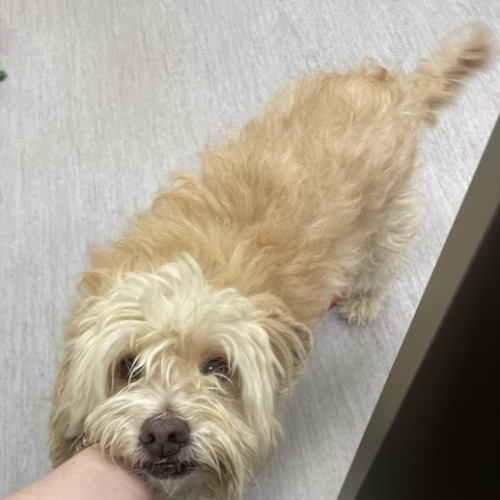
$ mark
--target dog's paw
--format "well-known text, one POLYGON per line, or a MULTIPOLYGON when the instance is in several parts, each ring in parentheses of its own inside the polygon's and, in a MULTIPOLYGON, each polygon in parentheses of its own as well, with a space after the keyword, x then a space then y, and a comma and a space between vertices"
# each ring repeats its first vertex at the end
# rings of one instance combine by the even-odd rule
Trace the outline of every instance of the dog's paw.
POLYGON ((379 314, 385 302, 385 293, 368 293, 364 294, 355 294, 347 298, 340 300, 337 307, 338 312, 347 320, 349 324, 358 325, 365 325, 373 321, 379 314))

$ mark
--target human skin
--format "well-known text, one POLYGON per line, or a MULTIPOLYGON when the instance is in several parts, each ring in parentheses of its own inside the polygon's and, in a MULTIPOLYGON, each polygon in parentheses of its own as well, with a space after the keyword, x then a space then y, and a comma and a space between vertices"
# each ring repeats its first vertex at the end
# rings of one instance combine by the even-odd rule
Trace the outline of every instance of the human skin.
POLYGON ((108 500, 116 498, 122 500, 151 500, 151 495, 141 478, 126 470, 111 461, 108 457, 103 454, 98 446, 92 446, 73 457, 43 478, 20 491, 4 498, 5 500, 108 500))

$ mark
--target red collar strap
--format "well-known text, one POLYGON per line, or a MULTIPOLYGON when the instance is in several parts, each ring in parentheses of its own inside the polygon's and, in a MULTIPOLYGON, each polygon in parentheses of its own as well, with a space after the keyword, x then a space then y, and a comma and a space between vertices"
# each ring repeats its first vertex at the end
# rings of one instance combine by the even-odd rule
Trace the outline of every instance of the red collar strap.
POLYGON ((329 306, 327 310, 329 311, 330 310, 335 307, 339 299, 339 297, 338 296, 334 296, 331 300, 329 306))
POLYGON ((328 307, 322 310, 319 315, 320 317, 327 313, 330 310, 335 307, 339 299, 339 297, 338 296, 334 296, 331 300, 328 307))

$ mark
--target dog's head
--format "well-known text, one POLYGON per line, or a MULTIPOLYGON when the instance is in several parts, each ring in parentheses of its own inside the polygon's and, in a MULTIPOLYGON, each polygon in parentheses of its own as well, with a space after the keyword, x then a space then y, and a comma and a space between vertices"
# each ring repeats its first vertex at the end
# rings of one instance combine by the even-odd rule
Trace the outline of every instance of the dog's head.
POLYGON ((232 289, 215 290, 207 284, 197 262, 186 256, 179 260, 163 266, 154 273, 139 272, 125 274, 103 297, 90 296, 83 300, 70 326, 66 355, 56 388, 52 415, 53 457, 57 462, 61 455, 56 434, 61 434, 66 445, 85 432, 90 442, 99 442, 105 451, 131 468, 143 472, 155 485, 172 492, 180 488, 202 489, 204 496, 237 496, 273 449, 279 427, 276 417, 278 396, 287 390, 304 367, 311 349, 312 339, 308 329, 277 310, 265 310, 261 305, 267 301, 263 295, 249 300, 232 289))

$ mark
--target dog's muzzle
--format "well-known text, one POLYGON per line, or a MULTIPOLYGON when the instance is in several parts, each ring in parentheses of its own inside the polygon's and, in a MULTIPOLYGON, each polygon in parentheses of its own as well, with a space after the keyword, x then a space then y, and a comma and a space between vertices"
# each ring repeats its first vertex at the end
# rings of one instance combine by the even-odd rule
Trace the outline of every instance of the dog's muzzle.
POLYGON ((183 460, 181 451, 189 443, 190 431, 189 426, 186 421, 176 417, 169 417, 165 419, 162 415, 147 419, 142 425, 139 439, 141 445, 146 452, 150 459, 143 466, 143 470, 157 478, 162 479, 178 478, 186 475, 196 468, 194 464, 183 460))

